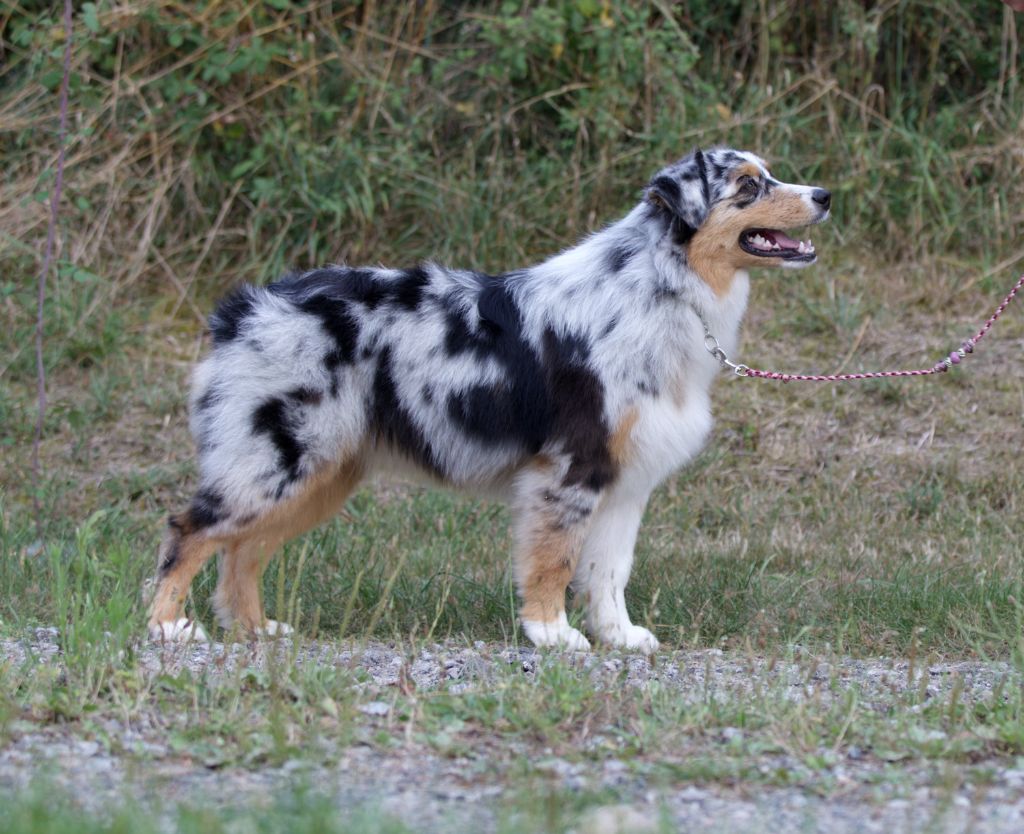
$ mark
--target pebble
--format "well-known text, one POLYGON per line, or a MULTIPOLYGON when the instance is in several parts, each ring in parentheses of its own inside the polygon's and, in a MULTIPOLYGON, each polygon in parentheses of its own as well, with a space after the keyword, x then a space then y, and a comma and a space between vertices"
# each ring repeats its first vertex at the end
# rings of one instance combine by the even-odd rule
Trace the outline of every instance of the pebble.
POLYGON ((391 710, 391 705, 382 701, 371 701, 357 707, 358 711, 367 715, 376 716, 386 716, 391 710))

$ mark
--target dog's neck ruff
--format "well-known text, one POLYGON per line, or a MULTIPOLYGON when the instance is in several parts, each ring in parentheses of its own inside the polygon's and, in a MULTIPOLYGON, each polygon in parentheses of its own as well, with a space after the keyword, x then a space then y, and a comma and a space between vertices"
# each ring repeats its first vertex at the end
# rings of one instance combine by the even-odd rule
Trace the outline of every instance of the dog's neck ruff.
POLYGON ((728 368, 737 376, 783 381, 840 382, 882 378, 922 376, 928 376, 946 372, 955 365, 959 365, 971 353, 1024 286, 1024 275, 1021 275, 1013 287, 976 334, 964 340, 960 346, 929 369, 907 369, 857 373, 815 374, 798 374, 756 369, 744 364, 733 362, 714 335, 705 318, 696 305, 690 305, 704 327, 704 348, 724 367, 728 368))

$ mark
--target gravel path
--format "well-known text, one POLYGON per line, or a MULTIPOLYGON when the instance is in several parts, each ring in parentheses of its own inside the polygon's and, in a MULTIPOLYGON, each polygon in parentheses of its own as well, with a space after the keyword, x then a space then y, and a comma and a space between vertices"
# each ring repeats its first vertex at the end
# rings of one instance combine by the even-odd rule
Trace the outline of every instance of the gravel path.
MULTIPOLYGON (((149 726, 143 713, 128 723, 106 718, 91 728, 96 741, 59 724, 16 723, 0 750, 0 793, 25 789, 39 773, 64 786, 84 805, 98 810, 129 795, 146 800, 226 803, 263 802, 277 790, 301 783, 333 799, 342 810, 358 806, 381 808, 417 831, 494 830, 506 785, 502 772, 486 755, 443 756, 415 741, 393 747, 356 742, 341 748, 330 765, 296 759, 275 767, 216 766, 176 752, 158 725, 149 726)), ((651 832, 664 817, 678 831, 865 832, 1024 832, 1024 760, 996 757, 972 766, 941 762, 888 763, 851 747, 825 765, 832 789, 826 795, 800 787, 768 787, 756 781, 724 780, 670 784, 643 776, 619 758, 569 761, 541 748, 523 748, 533 771, 550 789, 577 792, 608 790, 624 804, 591 808, 578 820, 578 832, 651 832), (935 768, 958 771, 952 788, 936 788, 935 768), (877 778, 894 767, 902 769, 897 780, 877 778)), ((884 710, 910 686, 927 697, 943 697, 954 685, 963 687, 961 699, 981 701, 1014 674, 1006 664, 971 662, 933 664, 912 673, 908 661, 842 659, 827 664, 806 656, 783 662, 711 650, 662 652, 653 663, 639 656, 587 654, 573 657, 573 668, 600 686, 669 687, 685 700, 757 698, 767 690, 792 701, 835 698, 856 684, 867 709, 884 710)), ((489 681, 514 669, 532 675, 547 659, 533 650, 486 644, 436 644, 410 655, 385 644, 307 643, 293 657, 300 664, 330 664, 361 671, 367 695, 358 708, 368 727, 387 718, 389 693, 398 684, 426 692, 445 684, 450 693, 488 686, 489 681)), ((230 674, 239 664, 262 666, 275 651, 288 651, 288 646, 211 644, 169 650, 153 646, 142 649, 138 661, 151 675, 189 670, 214 676, 230 674)), ((39 629, 25 639, 0 641, 0 661, 19 666, 34 657, 49 666, 61 664, 55 629, 39 629)), ((789 756, 774 753, 759 767, 799 769, 805 765, 789 756)))

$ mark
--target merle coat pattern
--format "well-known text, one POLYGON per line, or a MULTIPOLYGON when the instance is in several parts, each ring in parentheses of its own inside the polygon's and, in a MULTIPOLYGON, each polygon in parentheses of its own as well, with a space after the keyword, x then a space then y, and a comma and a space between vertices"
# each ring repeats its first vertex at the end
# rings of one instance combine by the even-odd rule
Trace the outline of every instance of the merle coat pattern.
POLYGON ((774 180, 761 159, 745 151, 697 151, 656 174, 628 216, 539 265, 495 276, 427 263, 411 269, 327 267, 293 275, 265 287, 244 286, 221 302, 210 319, 213 349, 196 370, 190 404, 191 429, 197 443, 200 485, 188 509, 172 517, 160 553, 149 627, 156 638, 205 637, 182 611, 190 582, 209 555, 221 550, 220 574, 214 602, 219 621, 255 632, 282 632, 288 626, 265 619, 260 592, 261 572, 282 542, 333 516, 362 477, 375 474, 422 475, 434 482, 508 500, 514 513, 514 555, 524 631, 536 644, 585 649, 589 641, 565 619, 565 591, 571 582, 586 604, 589 633, 609 643, 651 652, 659 646, 653 634, 629 620, 624 598, 639 523, 651 489, 699 452, 712 425, 708 391, 718 366, 703 348, 703 318, 728 351, 734 350, 748 294, 748 266, 803 266, 815 260, 813 247, 780 231, 825 220, 829 207, 828 191, 774 180))

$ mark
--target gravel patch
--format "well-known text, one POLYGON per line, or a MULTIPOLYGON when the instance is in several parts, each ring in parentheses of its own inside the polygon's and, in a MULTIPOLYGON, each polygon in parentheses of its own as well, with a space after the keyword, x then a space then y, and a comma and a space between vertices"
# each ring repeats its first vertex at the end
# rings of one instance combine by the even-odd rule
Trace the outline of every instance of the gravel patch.
MULTIPOLYGON (((107 718, 92 725, 87 739, 66 725, 17 722, 0 749, 0 794, 24 790, 41 776, 69 792, 84 808, 98 812, 129 795, 142 801, 229 804, 265 802, 277 792, 302 784, 333 799, 341 810, 367 806, 398 818, 415 831, 496 830, 509 789, 501 769, 485 752, 444 756, 414 740, 390 747, 358 739, 340 748, 329 764, 297 760, 270 767, 225 766, 177 751, 160 725, 141 712, 129 723, 107 718)), ((570 761, 543 747, 522 745, 526 766, 546 790, 574 793, 609 791, 623 799, 621 804, 590 808, 578 819, 578 832, 650 832, 666 821, 672 830, 710 832, 813 831, 830 832, 1019 832, 1024 830, 1024 761, 1004 756, 964 765, 942 761, 884 762, 851 746, 825 763, 831 788, 825 795, 802 786, 776 787, 745 780, 664 781, 613 757, 570 761), (937 787, 936 773, 944 768, 957 771, 951 788, 937 787)), ((967 661, 916 665, 905 659, 818 658, 797 652, 788 660, 772 659, 706 650, 663 652, 653 659, 615 653, 573 655, 571 667, 600 687, 666 688, 691 701, 770 698, 827 703, 856 685, 863 709, 890 711, 895 699, 911 690, 923 701, 947 696, 957 686, 962 703, 990 699, 995 688, 1020 679, 1008 664, 967 661)), ((411 651, 380 643, 277 643, 140 646, 136 661, 149 674, 201 673, 212 678, 282 662, 351 668, 362 691, 356 710, 371 731, 392 718, 394 688, 425 693, 443 686, 450 694, 484 688, 508 673, 535 675, 553 658, 532 649, 490 644, 439 643, 411 651)), ((0 663, 17 667, 31 662, 60 667, 56 629, 39 629, 22 638, 0 640, 0 663)), ((807 766, 796 756, 774 753, 757 766, 801 772, 807 766)), ((744 730, 728 726, 720 731, 724 743, 742 741, 744 730)))

